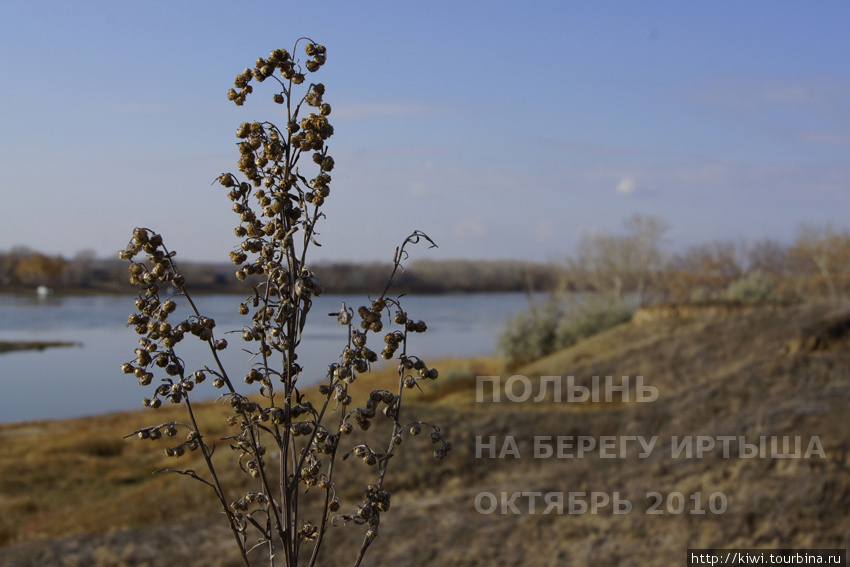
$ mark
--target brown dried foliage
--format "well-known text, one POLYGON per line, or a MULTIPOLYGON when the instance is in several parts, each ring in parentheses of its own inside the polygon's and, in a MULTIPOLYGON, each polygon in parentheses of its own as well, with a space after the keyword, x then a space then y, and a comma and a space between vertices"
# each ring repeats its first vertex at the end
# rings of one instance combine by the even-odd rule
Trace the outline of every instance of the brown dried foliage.
POLYGON ((438 372, 408 350, 408 337, 425 331, 428 325, 405 312, 400 299, 388 293, 411 244, 431 239, 416 230, 396 250, 389 280, 376 298, 355 310, 343 304, 334 316, 347 332, 346 346, 311 400, 301 386, 302 368, 297 360, 314 297, 323 294, 323 286, 307 262, 329 192, 334 161, 325 143, 334 133, 323 84, 306 80, 326 62, 326 48, 303 37, 307 59, 303 64, 286 50, 276 50, 238 75, 227 97, 240 107, 253 89, 251 81, 276 83, 274 101, 285 108, 285 128, 266 122, 242 123, 237 130, 240 174, 224 173, 215 180, 226 189, 239 220, 235 232, 242 244, 229 254, 239 279, 260 279, 237 309, 247 319, 239 334, 251 359, 239 377, 223 365, 219 353, 230 346, 213 318, 203 315, 190 295, 187 282, 159 233, 138 227, 120 258, 130 261, 130 280, 140 291, 128 323, 140 337, 135 356, 121 367, 147 388, 158 378, 153 395, 144 399, 144 405, 156 410, 165 401, 185 405, 188 421, 169 420, 131 433, 141 439, 166 442, 165 455, 176 458, 194 455, 190 460, 202 468, 169 468, 162 470, 186 476, 207 487, 226 517, 244 565, 249 565, 263 549, 270 565, 314 565, 330 527, 339 523, 363 526, 364 536, 353 563, 358 566, 378 533, 382 516, 391 506, 391 494, 384 482, 393 456, 406 436, 422 433, 431 439, 434 457, 441 460, 452 448, 438 426, 419 420, 403 420, 405 391, 438 377, 438 372), (231 432, 220 440, 233 451, 229 460, 216 451, 215 437, 199 423, 193 404, 208 377, 232 410, 226 420, 231 432), (380 358, 397 361, 396 382, 373 390, 358 408, 348 388, 380 358), (355 456, 371 476, 359 489, 360 504, 343 508, 343 461, 355 456), (208 345, 211 363, 194 367, 178 354, 179 343, 192 336, 208 345), (384 422, 382 441, 370 434, 360 441, 351 440, 380 420, 384 422), (236 468, 242 478, 231 486, 227 465, 236 468), (382 344, 374 348, 369 336, 382 333, 382 344), (181 302, 187 303, 188 316, 179 315, 181 302), (310 161, 316 173, 307 177, 310 161))

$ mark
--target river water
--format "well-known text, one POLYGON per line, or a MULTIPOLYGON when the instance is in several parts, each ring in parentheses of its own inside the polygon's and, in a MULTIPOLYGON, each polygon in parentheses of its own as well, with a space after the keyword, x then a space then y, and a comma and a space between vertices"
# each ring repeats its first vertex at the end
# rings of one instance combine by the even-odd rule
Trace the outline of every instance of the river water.
MULTIPOLYGON (((102 295, 40 298, 33 296, 0 294, 0 341, 72 341, 78 346, 0 354, 0 422, 15 422, 43 419, 59 419, 139 408, 143 397, 152 395, 156 383, 143 389, 133 376, 121 374, 120 365, 133 359, 138 337, 131 328, 124 327, 128 317, 134 310, 132 296, 102 295)), ((411 318, 425 320, 428 325, 427 333, 412 335, 408 352, 422 357, 427 361, 439 357, 462 357, 494 354, 498 335, 511 315, 528 308, 528 296, 520 293, 501 294, 470 294, 402 297, 402 305, 411 318)), ((305 370, 302 380, 315 383, 324 378, 328 363, 336 361, 346 340, 346 329, 326 314, 339 311, 342 302, 355 309, 366 302, 363 296, 324 295, 314 300, 298 359, 305 370)), ((241 297, 230 295, 210 295, 194 298, 201 313, 216 319, 216 336, 221 338, 224 330, 240 330, 250 318, 238 316, 236 309, 241 297)), ((236 377, 244 373, 250 356, 242 350, 241 334, 224 335, 230 345, 223 353, 224 364, 236 377)), ((210 363, 208 347, 189 334, 178 346, 187 368, 194 369, 210 363)), ((370 335, 370 347, 377 352, 384 346, 378 337, 370 335)), ((179 311, 168 320, 181 321, 179 311)), ((205 384, 212 398, 218 392, 205 384)))

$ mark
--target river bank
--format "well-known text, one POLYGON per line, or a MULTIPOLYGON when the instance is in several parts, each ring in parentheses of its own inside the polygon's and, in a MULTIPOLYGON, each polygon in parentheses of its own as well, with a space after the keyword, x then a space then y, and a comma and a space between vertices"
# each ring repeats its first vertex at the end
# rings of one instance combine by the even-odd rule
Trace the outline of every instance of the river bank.
MULTIPOLYGON (((662 566, 680 563, 689 548, 845 549, 850 531, 850 431, 846 426, 846 408, 850 398, 850 306, 815 304, 717 312, 697 309, 637 318, 507 374, 495 361, 435 363, 441 377, 412 392, 404 407, 406 419, 435 422, 456 447, 446 459, 435 461, 427 438, 404 435, 404 445, 394 454, 388 479, 393 505, 369 559, 374 567, 429 564, 448 567, 583 564, 662 566), (569 396, 594 391, 599 399, 575 400, 569 396)), ((178 475, 151 475, 152 470, 179 467, 201 471, 205 463, 192 453, 177 461, 163 453, 169 442, 122 438, 140 427, 184 419, 185 407, 166 403, 162 408, 68 420, 0 425, 0 566, 22 567, 66 564, 107 566, 169 564, 235 567, 241 564, 209 488, 178 475)), ((369 470, 359 459, 346 460, 335 471, 334 482, 344 513, 356 513, 369 470)), ((331 526, 321 564, 345 566, 361 546, 363 529, 340 524, 331 526)), ((227 404, 202 403, 196 416, 211 440, 230 436, 227 404)), ((358 407, 372 388, 397 389, 392 367, 353 382, 362 392, 352 403, 358 407)), ((233 495, 256 487, 224 451, 217 453, 233 495)), ((354 439, 344 438, 342 449, 349 452, 356 443, 376 444, 389 424, 378 415, 373 426, 354 439)))

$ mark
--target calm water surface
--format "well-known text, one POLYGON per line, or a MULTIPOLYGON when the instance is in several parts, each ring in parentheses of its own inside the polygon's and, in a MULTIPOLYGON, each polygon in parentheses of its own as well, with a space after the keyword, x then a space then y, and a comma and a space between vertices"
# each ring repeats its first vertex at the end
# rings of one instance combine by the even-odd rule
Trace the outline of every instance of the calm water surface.
MULTIPOLYGON (((0 340, 69 341, 77 343, 76 347, 0 354, 0 422, 66 418, 139 408, 143 397, 152 395, 157 381, 147 388, 140 387, 133 376, 121 374, 120 365, 133 359, 138 336, 125 325, 128 315, 133 312, 133 297, 116 295, 38 298, 34 296, 0 294, 0 340)), ((426 320, 429 331, 412 337, 408 351, 426 359, 435 357, 489 355, 495 351, 496 338, 509 316, 528 307, 527 295, 517 294, 474 294, 431 296, 405 296, 402 305, 412 318, 426 320)), ((323 378, 328 364, 337 360, 346 339, 345 329, 325 314, 338 311, 342 302, 355 308, 366 303, 363 296, 330 296, 317 298, 310 313, 299 359, 305 369, 304 380, 316 382, 323 378)), ((201 313, 216 319, 216 337, 226 330, 238 330, 251 319, 236 314, 239 296, 213 295, 195 298, 201 313)), ((187 368, 194 369, 209 363, 208 347, 188 334, 179 345, 187 368)), ((231 345, 223 352, 225 368, 239 377, 247 367, 248 354, 241 350, 240 334, 225 335, 231 345)), ((211 398, 218 392, 205 383, 211 398)), ((169 318, 174 321, 182 320, 179 311, 169 318)), ((384 346, 370 342, 370 346, 377 352, 384 346)))

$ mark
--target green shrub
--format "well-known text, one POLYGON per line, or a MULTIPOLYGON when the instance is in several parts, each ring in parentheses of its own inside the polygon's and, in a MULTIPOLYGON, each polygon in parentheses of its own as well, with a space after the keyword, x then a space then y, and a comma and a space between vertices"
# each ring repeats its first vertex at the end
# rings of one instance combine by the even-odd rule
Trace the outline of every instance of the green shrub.
POLYGON ((746 303, 756 303, 770 301, 774 285, 770 277, 759 270, 754 270, 746 276, 730 284, 723 295, 723 299, 731 301, 740 301, 746 303))
POLYGON ((534 306, 528 311, 519 313, 510 320, 499 338, 498 348, 509 360, 511 365, 515 366, 535 360, 620 324, 629 321, 635 309, 624 303, 616 300, 591 297, 577 301, 573 299, 553 298, 540 306, 534 306))
POLYGON ((529 310, 515 315, 507 324, 498 341, 498 349, 515 364, 529 361, 545 356, 558 349, 557 338, 557 329, 565 314, 564 307, 559 301, 552 299, 542 306, 534 307, 529 310))

